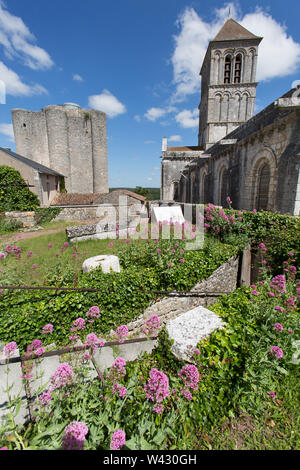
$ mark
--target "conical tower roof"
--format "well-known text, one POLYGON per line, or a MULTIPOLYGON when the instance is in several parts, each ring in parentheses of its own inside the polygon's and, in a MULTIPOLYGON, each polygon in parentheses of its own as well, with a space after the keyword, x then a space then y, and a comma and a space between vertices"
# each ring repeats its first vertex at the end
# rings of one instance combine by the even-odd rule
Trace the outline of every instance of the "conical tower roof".
POLYGON ((260 38, 249 31, 234 20, 230 17, 225 23, 214 39, 211 41, 224 41, 229 40, 250 39, 260 39, 260 38))

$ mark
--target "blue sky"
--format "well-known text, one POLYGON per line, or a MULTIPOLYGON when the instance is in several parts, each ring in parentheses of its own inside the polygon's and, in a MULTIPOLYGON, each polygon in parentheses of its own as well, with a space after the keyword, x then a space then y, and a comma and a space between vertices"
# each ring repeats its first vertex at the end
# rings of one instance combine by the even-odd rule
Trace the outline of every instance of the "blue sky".
POLYGON ((167 136, 169 145, 197 145, 197 109, 200 99, 200 68, 209 40, 213 38, 228 17, 228 13, 253 33, 265 37, 259 48, 256 112, 260 110, 291 88, 293 82, 300 79, 300 38, 298 1, 290 0, 275 0, 255 2, 246 0, 227 2, 212 0, 187 1, 181 0, 84 0, 50 1, 42 0, 0 0, 0 79, 6 83, 6 102, 0 105, 0 146, 15 149, 13 141, 10 110, 15 107, 37 110, 51 104, 60 104, 71 101, 83 107, 94 107, 107 113, 109 176, 109 187, 160 187, 160 159, 162 137, 167 136))

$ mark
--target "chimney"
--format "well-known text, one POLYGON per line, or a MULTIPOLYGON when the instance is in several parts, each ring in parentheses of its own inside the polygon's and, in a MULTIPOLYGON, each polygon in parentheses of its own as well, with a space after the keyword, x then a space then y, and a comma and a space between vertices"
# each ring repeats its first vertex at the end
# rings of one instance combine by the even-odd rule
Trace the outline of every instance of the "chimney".
POLYGON ((167 150, 167 139, 165 136, 162 140, 162 152, 168 151, 167 150))

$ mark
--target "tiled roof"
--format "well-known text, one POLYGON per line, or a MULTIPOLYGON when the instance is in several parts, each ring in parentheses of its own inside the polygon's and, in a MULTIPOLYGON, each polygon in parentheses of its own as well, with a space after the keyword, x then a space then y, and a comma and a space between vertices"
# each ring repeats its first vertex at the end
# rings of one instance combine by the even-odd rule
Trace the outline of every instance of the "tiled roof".
POLYGON ((4 148, 0 147, 0 151, 1 151, 7 154, 14 159, 15 159, 33 168, 39 172, 40 173, 44 174, 48 174, 58 176, 65 176, 47 167, 28 158, 20 155, 14 152, 7 148, 4 148))
POLYGON ((239 40, 237 39, 262 39, 260 38, 249 31, 234 20, 230 18, 225 23, 221 29, 213 40, 214 41, 239 40))
POLYGON ((55 197, 51 203, 51 206, 77 205, 86 205, 93 204, 95 200, 100 198, 100 197, 104 195, 105 194, 99 193, 91 193, 87 194, 73 193, 58 193, 55 197))

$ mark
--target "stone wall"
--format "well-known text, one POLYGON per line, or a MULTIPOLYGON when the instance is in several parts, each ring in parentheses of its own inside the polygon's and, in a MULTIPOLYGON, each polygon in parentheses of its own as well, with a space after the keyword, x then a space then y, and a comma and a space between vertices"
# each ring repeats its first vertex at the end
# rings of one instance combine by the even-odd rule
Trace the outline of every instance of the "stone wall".
POLYGON ((5 215, 6 219, 15 221, 16 222, 20 222, 24 228, 32 228, 35 224, 34 217, 36 212, 32 211, 27 211, 25 212, 6 212, 5 215))
POLYGON ((210 296, 209 293, 216 293, 233 292, 239 284, 239 269, 240 261, 239 256, 234 256, 215 270, 213 274, 206 279, 196 284, 193 289, 189 292, 189 296, 167 296, 160 299, 146 309, 144 313, 135 320, 127 325, 129 332, 135 334, 139 332, 144 325, 146 320, 153 315, 158 315, 162 326, 164 326, 168 320, 175 318, 182 313, 199 306, 207 306, 215 303, 217 299, 216 295, 210 296), (201 297, 197 296, 196 294, 207 292, 207 296, 201 297), (196 295, 193 298, 192 294, 196 295))

